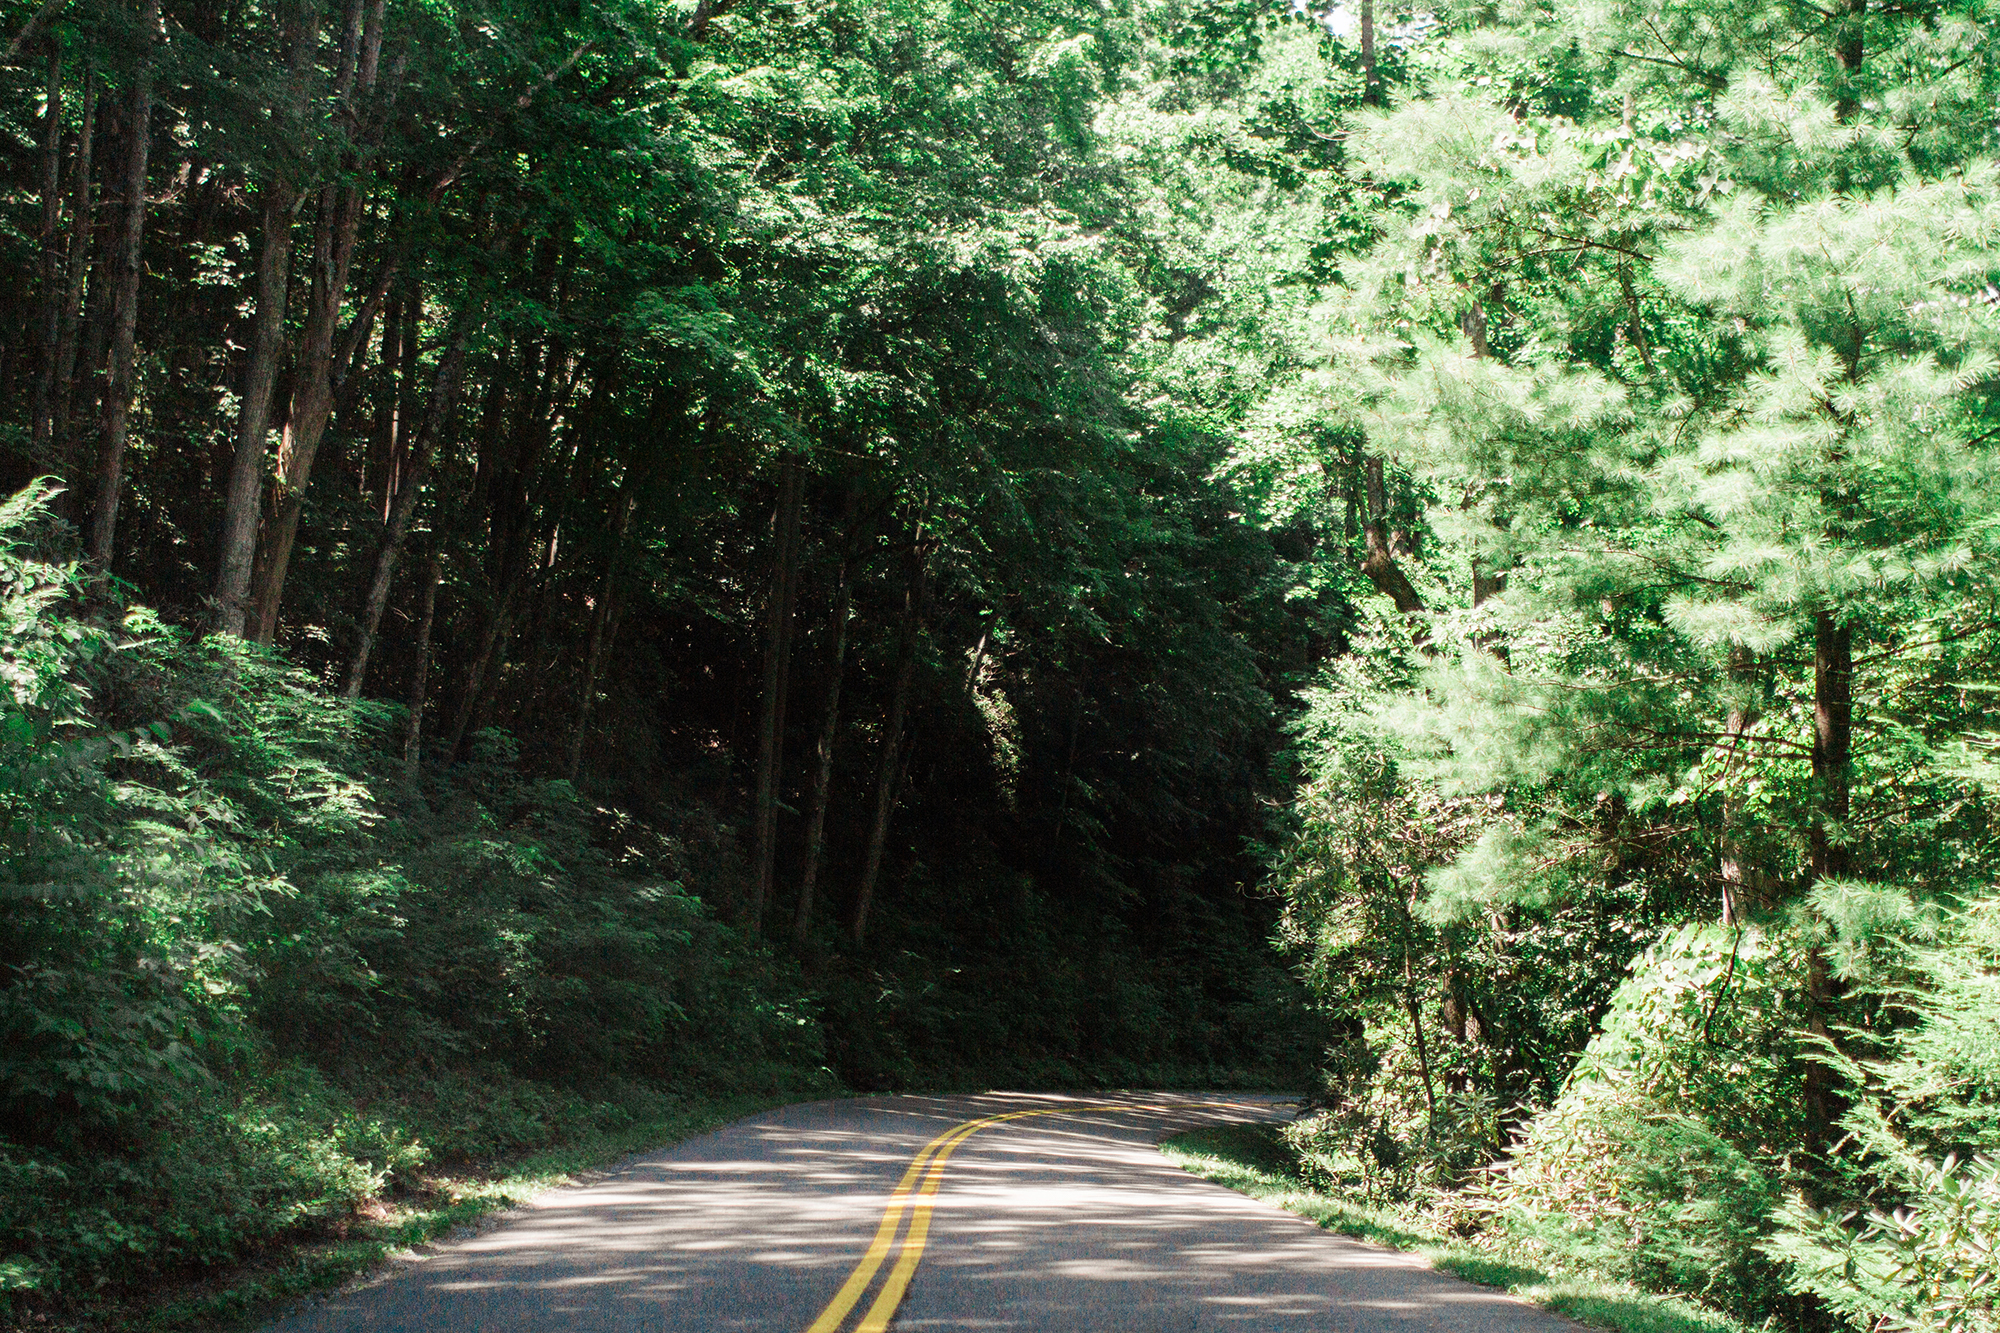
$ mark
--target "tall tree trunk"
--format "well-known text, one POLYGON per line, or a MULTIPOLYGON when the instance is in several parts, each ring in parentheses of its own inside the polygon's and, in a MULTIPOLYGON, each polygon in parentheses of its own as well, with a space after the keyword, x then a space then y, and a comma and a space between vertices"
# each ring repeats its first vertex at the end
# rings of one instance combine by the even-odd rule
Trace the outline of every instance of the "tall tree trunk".
POLYGON ((533 568, 544 547, 541 541, 526 542, 521 565, 507 572, 497 601, 481 635, 468 671, 465 687, 446 750, 455 760, 464 754, 468 738, 487 727, 503 681, 522 598, 531 583, 533 568))
POLYGON ((1377 68, 1374 0, 1361 0, 1359 15, 1360 54, 1363 78, 1363 104, 1370 106, 1380 106, 1382 102, 1381 87, 1377 68))
POLYGON ((1391 598, 1400 614, 1413 614, 1425 610, 1422 600, 1394 558, 1387 528, 1387 507, 1383 459, 1370 453, 1363 461, 1366 510, 1364 521, 1366 551, 1361 570, 1379 592, 1391 598))
POLYGON ((796 454, 787 456, 782 471, 774 520, 774 557, 766 610, 767 621, 754 811, 753 887, 744 915, 750 933, 759 934, 772 887, 775 859, 777 790, 783 767, 783 745, 792 625, 796 595, 804 482, 804 464, 796 454))
POLYGON ((827 687, 815 752, 815 764, 810 792, 805 852, 793 922, 793 940, 803 944, 809 933, 819 867, 823 851, 826 814, 830 800, 830 783, 839 723, 847 626, 851 602, 847 559, 843 556, 836 574, 836 596, 830 622, 831 636, 827 668, 827 687))
POLYGON ((1475 359, 1485 360, 1490 357, 1487 318, 1482 299, 1475 292, 1470 302, 1462 313, 1459 321, 1461 330, 1467 338, 1470 351, 1475 359))
POLYGON ((881 866, 901 768, 902 737, 909 694, 914 675, 921 618, 927 590, 927 559, 919 552, 917 568, 906 595, 896 677, 878 759, 873 812, 866 855, 850 922, 850 936, 857 945, 862 942, 881 866))
MULTIPOLYGON (((1844 74, 1851 76, 1860 70, 1866 58, 1866 38, 1865 23, 1869 0, 1837 0, 1831 7, 1837 59, 1844 74)), ((1837 120, 1843 123, 1850 121, 1859 107, 1851 79, 1843 79, 1834 103, 1837 120)))
POLYGON ((63 62, 60 43, 49 42, 49 65, 45 99, 40 182, 41 221, 39 278, 39 360, 30 415, 30 451, 39 467, 52 464, 50 445, 61 321, 63 286, 61 220, 62 211, 61 176, 63 62))
POLYGON ((54 355, 54 376, 51 433, 52 451, 58 471, 72 490, 64 497, 62 512, 73 521, 81 520, 81 508, 75 497, 81 478, 72 423, 76 393, 78 345, 94 223, 92 201, 93 170, 92 161, 97 116, 97 85, 94 66, 87 60, 84 67, 80 129, 74 154, 70 234, 54 355))
POLYGON ((483 728, 498 694, 521 598, 542 549, 542 541, 524 536, 512 543, 515 552, 502 556, 507 562, 498 573, 497 592, 468 665, 462 694, 445 751, 454 761, 463 754, 467 738, 483 728))
MULTIPOLYGON (((1491 560, 1484 558, 1475 540, 1472 555, 1472 604, 1475 609, 1505 589, 1506 571, 1493 569, 1491 560)), ((1484 360, 1490 356, 1485 309, 1476 293, 1460 319, 1460 328, 1465 333, 1474 359, 1484 360)), ((1509 649, 1496 635, 1478 635, 1478 642, 1504 663, 1509 660, 1509 649)), ((1479 491, 1470 490, 1465 507, 1470 508, 1479 491)), ((1379 465, 1372 485, 1379 487, 1379 465)))
POLYGON ((474 319, 463 317, 438 365, 427 410, 413 447, 417 453, 409 473, 395 494, 360 619, 356 646, 350 659, 344 689, 346 698, 359 698, 395 572, 424 485, 458 400, 474 319))
POLYGON ((1844 877, 1849 873, 1851 859, 1843 828, 1850 811, 1851 718, 1852 714, 1852 627, 1836 623, 1834 613, 1823 611, 1816 614, 1814 642, 1815 729, 1812 753, 1815 805, 1810 847, 1813 880, 1844 877))
POLYGON ((512 629, 514 588, 509 585, 486 617, 467 666, 463 688, 443 749, 447 762, 457 762, 464 748, 466 737, 476 730, 474 720, 484 700, 489 670, 493 670, 493 659, 512 629))
MULTIPOLYGON (((1423 1027, 1409 940, 1405 938, 1403 954, 1404 987, 1403 991, 1406 1013, 1411 1027, 1414 1052, 1417 1058, 1427 1104, 1427 1129, 1435 1126, 1436 1106, 1434 1084, 1426 1034, 1423 1027)), ((1406 932, 1414 929, 1413 899, 1405 902, 1404 924, 1406 932)))
POLYGON ((429 675, 433 652, 433 632, 438 588, 441 580, 441 554, 434 542, 425 561, 415 648, 415 658, 407 703, 408 711, 403 748, 403 760, 413 775, 418 768, 429 675))
MULTIPOLYGON (((283 589, 316 454, 336 405, 336 335, 367 191, 365 174, 373 157, 373 145, 364 143, 344 168, 352 184, 321 186, 315 223, 310 295, 294 376, 294 400, 281 438, 268 527, 254 564, 254 638, 267 645, 275 635, 283 589)), ((365 12, 361 0, 351 0, 337 82, 341 124, 352 133, 362 125, 356 103, 372 95, 379 64, 383 0, 376 0, 365 12)), ((355 333, 363 337, 374 312, 372 307, 357 313, 355 333)))
MULTIPOLYGON (((1634 285, 1629 261, 1621 262, 1618 270, 1621 292, 1625 300, 1630 318, 1628 326, 1633 345, 1648 373, 1655 373, 1655 367, 1641 317, 1641 309, 1634 285)), ((1630 114, 1630 95, 1628 91, 1627 98, 1627 124, 1629 130, 1630 114)))
MULTIPOLYGON (((262 503, 262 483, 272 405, 284 347, 293 240, 293 214, 300 198, 296 184, 279 171, 260 190, 261 233, 255 311, 236 434, 236 443, 225 500, 216 596, 220 629, 239 638, 245 634, 251 612, 250 597, 262 503)), ((318 8, 308 0, 292 15, 287 103, 273 120, 296 123, 303 109, 318 32, 318 8)))
POLYGON ((610 642, 614 602, 622 569, 630 523, 636 507, 636 495, 626 494, 619 504, 613 543, 599 589, 586 648, 582 687, 566 755, 565 777, 573 783, 577 778, 594 703, 602 658, 610 642))
POLYGON ((292 218, 288 191, 275 181, 264 191, 255 312, 236 434, 236 443, 225 500, 220 565, 216 591, 220 629, 241 637, 245 631, 260 516, 262 481, 271 407, 283 351, 285 306, 289 287, 292 218))
POLYGON ((414 398, 412 386, 415 346, 414 330, 406 330, 406 309, 413 310, 417 302, 398 295, 392 299, 383 316, 383 331, 376 371, 379 384, 368 448, 361 470, 360 490, 379 511, 380 520, 386 525, 403 472, 414 398))
MULTIPOLYGON (((1814 627, 1814 741, 1812 749, 1814 808, 1809 844, 1811 878, 1815 883, 1849 875, 1852 860, 1845 827, 1850 812, 1852 689, 1852 627, 1838 622, 1833 611, 1817 612, 1814 627)), ((1807 1067, 1805 1101, 1816 1150, 1826 1151, 1836 1139, 1841 1100, 1833 1070, 1814 1060, 1807 1067)), ((1808 1029, 1823 1042, 1832 1040, 1831 1012, 1839 991, 1823 946, 1815 944, 1807 952, 1808 1029)))
MULTIPOLYGON (((98 410, 103 398, 106 358, 112 323, 113 270, 117 238, 110 234, 90 258, 87 292, 83 303, 77 367, 63 428, 70 438, 79 495, 80 524, 87 532, 89 507, 94 498, 88 473, 95 460, 89 445, 94 444, 98 410)), ((106 119, 115 119, 107 109, 106 119)))
MULTIPOLYGON (((489 586, 493 598, 470 663, 447 748, 454 759, 461 755, 467 737, 485 727, 498 696, 520 606, 550 535, 538 525, 534 499, 544 491, 544 462, 574 379, 557 392, 557 376, 564 355, 554 337, 543 337, 538 352, 532 348, 523 354, 520 375, 528 384, 513 430, 496 442, 492 469, 483 450, 479 464, 482 483, 490 470, 494 475, 485 506, 490 530, 489 586)), ((559 293, 551 303, 560 311, 562 302, 557 281, 560 257, 554 244, 539 246, 530 291, 559 293)))
MULTIPOLYGON (((268 644, 274 636, 282 590, 302 511, 303 496, 318 447, 332 412, 331 360, 335 324, 347 276, 336 227, 341 192, 329 186, 320 190, 320 208, 315 222, 308 307, 294 370, 295 391, 278 444, 276 467, 263 537, 254 555, 249 630, 255 641, 268 644)), ((353 232, 345 236, 351 255, 353 232)))
MULTIPOLYGON (((1725 790, 1718 841, 1722 925, 1737 928, 1762 907, 1764 876, 1750 864, 1742 827, 1742 799, 1725 790)), ((1746 694, 1751 687, 1755 661, 1745 649, 1732 648, 1729 658, 1729 680, 1738 697, 1733 699, 1724 725, 1726 753, 1723 762, 1724 782, 1731 782, 1747 767, 1746 738, 1761 715, 1746 694)))
POLYGON ((145 49, 139 54, 126 114, 127 150, 122 176, 123 214, 115 257, 110 346, 96 474, 95 495, 87 547, 90 559, 101 570, 108 570, 112 558, 131 411, 136 391, 136 337, 141 280, 154 73, 154 49, 160 40, 161 0, 147 0, 142 26, 145 49))

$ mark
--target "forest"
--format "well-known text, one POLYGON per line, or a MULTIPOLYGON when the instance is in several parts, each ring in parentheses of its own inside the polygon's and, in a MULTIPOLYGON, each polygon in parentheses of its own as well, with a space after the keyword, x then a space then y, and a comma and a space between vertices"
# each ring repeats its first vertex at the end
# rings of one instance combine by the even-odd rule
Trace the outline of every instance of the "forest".
POLYGON ((121 1302, 363 1225, 442 1171, 643 1124, 712 1099, 969 1087, 1262 1087, 1305 1094, 1289 1145, 1316 1182, 1504 1250, 1694 1301, 1748 1330, 2000 1331, 2000 722, 2000 11, 1984 0, 286 0, 0 0, 0 1027, 0 1320, 7 1327, 115 1327, 121 1302))

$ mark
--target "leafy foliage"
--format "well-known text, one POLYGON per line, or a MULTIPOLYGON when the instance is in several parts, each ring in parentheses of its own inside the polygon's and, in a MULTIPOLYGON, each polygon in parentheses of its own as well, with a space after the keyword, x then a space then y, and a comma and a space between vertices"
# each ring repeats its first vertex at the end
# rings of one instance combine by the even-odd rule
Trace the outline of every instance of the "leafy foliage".
POLYGON ((101 1274, 143 1275, 186 1264, 222 1262, 275 1237, 336 1224, 437 1157, 467 1159, 538 1146, 582 1123, 630 1115, 663 1087, 820 1087, 821 1036, 807 999, 667 877, 673 853, 627 828, 616 856, 566 784, 521 780, 496 732, 465 771, 420 788, 377 745, 389 715, 331 698, 296 670, 232 639, 194 639, 136 609, 111 623, 76 610, 79 574, 35 555, 36 499, 13 504, 0 578, 11 591, 4 634, 12 692, 5 723, 8 838, 0 1103, 6 1125, 0 1232, 8 1238, 10 1287, 63 1293, 101 1274), (392 1064, 428 1071, 392 1078, 392 1064))
POLYGON ((1781 1211, 1782 1228, 1766 1249, 1789 1266, 1796 1284, 1859 1327, 1976 1333, 2000 1326, 2000 1292, 2000 1166, 2000 940, 1991 898, 1970 902, 1948 921, 1942 943, 1906 947, 1899 978, 1881 990, 1904 1020, 1881 1041, 1878 1055, 1862 1061, 1830 1050, 1860 1092, 1843 1122, 1848 1134, 1841 1160, 1845 1190, 1855 1205, 1820 1209, 1795 1196, 1781 1211))
POLYGON ((1507 1158, 1476 1198, 1499 1226, 1541 1245, 1559 1261, 1610 1273, 1650 1289, 1687 1292, 1751 1320, 1763 1317, 1776 1284, 1759 1248, 1770 1232, 1788 1151, 1803 1140, 1803 1063, 1795 1034, 1803 1020, 1790 942, 1756 933, 1690 926, 1675 930, 1637 960, 1557 1100, 1523 1127, 1507 1158))

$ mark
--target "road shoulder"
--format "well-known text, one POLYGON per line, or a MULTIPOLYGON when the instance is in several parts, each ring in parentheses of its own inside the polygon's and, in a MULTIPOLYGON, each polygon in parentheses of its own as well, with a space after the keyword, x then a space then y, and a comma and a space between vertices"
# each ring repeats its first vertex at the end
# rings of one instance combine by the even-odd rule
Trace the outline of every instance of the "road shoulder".
POLYGON ((1551 1313, 1609 1333, 1749 1333, 1741 1324, 1696 1305, 1588 1276, 1552 1273, 1501 1258, 1471 1245, 1425 1230, 1411 1218, 1313 1190, 1290 1168, 1284 1148, 1260 1126, 1240 1125, 1192 1130, 1163 1140, 1159 1150, 1183 1170, 1305 1217, 1326 1230, 1384 1248, 1414 1254, 1439 1271, 1479 1285, 1499 1289, 1551 1313))

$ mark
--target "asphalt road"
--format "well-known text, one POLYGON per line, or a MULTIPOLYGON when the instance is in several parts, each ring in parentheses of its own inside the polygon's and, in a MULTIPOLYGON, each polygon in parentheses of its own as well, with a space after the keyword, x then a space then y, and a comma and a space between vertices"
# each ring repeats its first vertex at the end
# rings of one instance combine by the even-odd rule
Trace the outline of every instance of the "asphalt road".
POLYGON ((1154 1149, 1160 1138, 1203 1124, 1285 1119, 1289 1111, 1272 1097, 1135 1093, 1082 1097, 1016 1094, 877 1098, 798 1105, 751 1118, 621 1168, 595 1183, 552 1192, 488 1232, 439 1248, 370 1285, 324 1299, 271 1327, 270 1333, 664 1333, 669 1330, 872 1333, 876 1330, 1019 1330, 1030 1333, 1575 1333, 1577 1327, 1498 1292, 1436 1274, 1416 1259, 1335 1236, 1296 1216, 1181 1172, 1154 1149))

